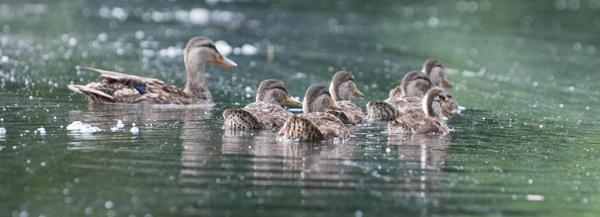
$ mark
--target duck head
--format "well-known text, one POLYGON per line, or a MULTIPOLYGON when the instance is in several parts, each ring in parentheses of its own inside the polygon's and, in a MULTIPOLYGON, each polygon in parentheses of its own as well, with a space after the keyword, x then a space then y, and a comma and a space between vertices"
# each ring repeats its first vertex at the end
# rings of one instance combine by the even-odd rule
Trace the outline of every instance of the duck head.
POLYGON ((450 98, 444 90, 438 87, 435 87, 428 91, 427 95, 423 98, 423 109, 428 117, 437 118, 441 120, 443 115, 450 117, 452 115, 448 107, 448 101, 450 98))
POLYGON ((364 94, 360 91, 358 89, 356 86, 353 74, 351 72, 343 71, 338 71, 333 77, 329 89, 330 92, 334 101, 350 100, 352 98, 350 97, 364 98, 364 94))
POLYGON ((321 112, 325 112, 329 108, 338 110, 342 109, 334 102, 328 89, 326 86, 318 84, 312 84, 307 90, 302 105, 303 109, 303 113, 321 112))
POLYGON ((301 105, 301 102, 291 97, 288 93, 284 86, 284 83, 281 81, 273 79, 268 79, 261 82, 257 90, 256 102, 263 102, 279 104, 287 103, 297 105, 301 105))
POLYGON ((230 67, 237 67, 237 64, 233 61, 221 55, 216 48, 213 41, 205 37, 195 37, 190 39, 186 46, 184 57, 185 65, 188 70, 191 68, 195 69, 208 63, 212 62, 223 66, 230 67))
POLYGON ((423 97, 433 86, 433 84, 426 74, 422 72, 417 71, 413 71, 408 73, 403 77, 402 82, 402 88, 404 96, 410 96, 423 97))
POLYGON ((447 80, 442 63, 439 60, 435 59, 428 59, 424 64, 422 71, 429 76, 430 79, 435 86, 439 87, 448 88, 452 88, 452 86, 448 80, 447 80))

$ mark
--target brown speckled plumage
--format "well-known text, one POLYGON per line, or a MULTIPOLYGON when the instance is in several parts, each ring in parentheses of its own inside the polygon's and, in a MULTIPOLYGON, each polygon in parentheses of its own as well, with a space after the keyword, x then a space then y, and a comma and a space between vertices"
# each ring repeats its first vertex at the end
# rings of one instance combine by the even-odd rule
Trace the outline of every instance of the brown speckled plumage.
POLYGON ((311 85, 306 92, 303 102, 303 114, 296 114, 287 120, 284 125, 278 133, 278 138, 284 140, 315 141, 325 140, 332 141, 343 141, 349 138, 349 132, 340 119, 333 115, 325 112, 330 105, 335 105, 327 88, 323 85, 311 85))
POLYGON ((279 130, 287 119, 293 114, 280 106, 285 102, 299 105, 300 103, 291 97, 287 92, 282 81, 272 79, 268 79, 260 83, 260 84, 257 90, 256 102, 247 105, 242 109, 228 109, 223 112, 224 122, 224 129, 247 130, 259 130, 264 129, 274 131, 279 130))
POLYGON ((388 123, 387 133, 403 133, 418 134, 422 133, 429 134, 444 134, 448 133, 448 127, 442 119, 442 115, 450 115, 447 102, 448 97, 444 90, 436 87, 431 89, 427 94, 423 100, 423 110, 413 110, 409 111, 392 121, 388 123))
MULTIPOLYGON (((448 81, 443 66, 441 62, 435 59, 429 59, 424 63, 422 71, 427 74, 433 84, 438 87, 447 88, 452 88, 452 84, 448 81)), ((449 95, 448 103, 449 109, 452 113, 458 113, 460 112, 458 103, 449 95)))
POLYGON ((352 97, 364 98, 364 96, 357 88, 355 83, 353 74, 349 72, 345 71, 338 71, 333 77, 329 89, 333 99, 341 108, 341 110, 328 109, 327 112, 336 116, 345 124, 353 124, 353 125, 366 123, 367 119, 366 116, 361 109, 350 101, 352 97))
POLYGON ((210 39, 202 37, 194 37, 188 42, 185 52, 184 59, 187 75, 187 79, 186 88, 183 90, 173 85, 157 79, 132 75, 104 70, 85 67, 80 67, 83 69, 98 72, 103 79, 101 83, 93 82, 86 85, 68 85, 69 89, 85 95, 90 103, 134 103, 157 104, 179 104, 183 105, 192 104, 200 104, 210 106, 214 105, 212 97, 205 83, 205 78, 204 71, 206 63, 213 62, 224 66, 233 67, 237 66, 234 62, 222 56, 216 49, 213 42, 210 39), (144 86, 147 93, 138 92, 133 86, 144 86))
POLYGON ((401 85, 398 86, 390 91, 390 96, 388 99, 381 101, 372 101, 367 104, 367 112, 370 118, 373 119, 392 120, 396 118, 406 111, 408 107, 415 104, 420 105, 421 103, 421 98, 434 86, 424 73, 416 71, 407 73, 403 78, 401 85), (401 93, 403 95, 397 95, 401 93))

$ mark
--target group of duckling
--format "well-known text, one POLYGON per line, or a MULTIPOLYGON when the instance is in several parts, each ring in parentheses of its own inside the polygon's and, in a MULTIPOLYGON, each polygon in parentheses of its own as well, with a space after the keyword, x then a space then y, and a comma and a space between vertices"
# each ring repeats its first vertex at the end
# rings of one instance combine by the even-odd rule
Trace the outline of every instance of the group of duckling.
MULTIPOLYGON (((284 140, 317 141, 322 140, 345 141, 351 136, 345 124, 360 125, 367 123, 367 115, 357 106, 350 101, 351 97, 365 98, 356 86, 353 73, 341 70, 333 76, 330 86, 315 84, 308 88, 302 102, 292 98, 285 88, 282 81, 270 79, 261 82, 257 90, 256 101, 240 109, 228 109, 223 112, 225 129, 238 130, 261 130, 278 131, 278 138, 284 140), (295 114, 282 107, 283 103, 302 105, 303 113, 295 114)), ((187 43, 184 55, 184 61, 187 74, 187 84, 183 90, 169 83, 156 79, 85 67, 80 68, 98 72, 103 79, 100 83, 94 82, 84 85, 69 85, 70 89, 86 96, 90 103, 133 103, 195 105, 214 106, 212 97, 205 83, 205 68, 208 63, 214 63, 229 67, 237 67, 236 63, 221 55, 217 50, 212 40, 204 37, 194 37, 187 43)), ((452 115, 452 111, 458 111, 458 104, 443 88, 453 87, 447 80, 441 61, 430 59, 425 62, 422 72, 416 71, 407 73, 402 80, 400 85, 391 90, 387 99, 380 101, 372 101, 367 104, 367 112, 370 119, 388 120, 387 133, 434 134, 446 134, 449 130, 443 117, 452 115)))

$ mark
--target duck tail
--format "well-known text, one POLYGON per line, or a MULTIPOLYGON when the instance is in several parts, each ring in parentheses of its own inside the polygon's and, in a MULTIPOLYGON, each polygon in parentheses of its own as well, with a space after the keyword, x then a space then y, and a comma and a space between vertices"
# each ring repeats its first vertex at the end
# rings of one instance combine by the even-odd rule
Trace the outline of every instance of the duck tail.
POLYGON ((400 119, 396 119, 394 120, 389 122, 387 128, 387 132, 391 134, 411 134, 415 132, 415 129, 410 126, 400 119))
POLYGON ((383 101, 370 101, 367 105, 367 111, 369 118, 374 119, 388 120, 392 120, 400 116, 400 113, 398 109, 388 103, 387 103, 383 101))
POLYGON ((81 93, 82 94, 87 97, 89 102, 92 103, 98 103, 115 102, 114 97, 106 93, 88 86, 82 85, 68 85, 68 88, 75 92, 81 93))
POLYGON ((287 120, 282 128, 279 132, 278 137, 282 137, 282 138, 290 140, 309 141, 314 141, 325 140, 325 136, 323 132, 316 126, 311 121, 299 116, 299 115, 295 114, 287 120))
POLYGON ((223 129, 240 130, 258 130, 263 129, 263 123, 253 114, 245 110, 241 109, 226 109, 223 113, 224 122, 223 129))

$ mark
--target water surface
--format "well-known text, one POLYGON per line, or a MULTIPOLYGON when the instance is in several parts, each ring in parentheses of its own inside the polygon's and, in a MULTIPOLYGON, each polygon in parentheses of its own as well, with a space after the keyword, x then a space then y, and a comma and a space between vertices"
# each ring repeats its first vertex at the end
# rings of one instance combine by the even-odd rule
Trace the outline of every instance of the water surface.
POLYGON ((205 2, 83 1, 64 0, 47 3, 12 1, 0 3, 0 126, 7 131, 0 135, 0 216, 160 216, 183 215, 223 216, 435 216, 466 215, 525 216, 589 216, 598 214, 600 134, 599 90, 600 46, 597 37, 600 24, 599 0, 515 1, 451 1, 401 2, 391 1, 281 2, 209 1, 205 2), (255 88, 263 79, 283 79, 290 94, 301 97, 309 85, 315 83, 328 84, 334 72, 341 70, 352 71, 365 98, 352 100, 363 108, 368 101, 384 99, 407 71, 420 70, 424 61, 431 56, 441 60, 454 87, 449 91, 466 110, 448 120, 452 130, 447 136, 389 135, 383 132, 387 123, 375 121, 366 126, 349 126, 352 138, 344 144, 277 142, 272 132, 232 132, 221 129, 223 109, 238 108, 253 101, 255 88), (219 49, 240 66, 236 69, 208 66, 207 81, 216 103, 213 109, 127 105, 89 105, 84 97, 68 90, 67 85, 98 81, 97 73, 76 70, 76 66, 88 66, 158 78, 182 87, 185 83, 182 50, 189 38, 202 35, 221 42, 219 49), (103 129, 99 132, 70 131, 65 128, 76 120, 103 129), (120 119, 125 127, 116 127, 120 119))

